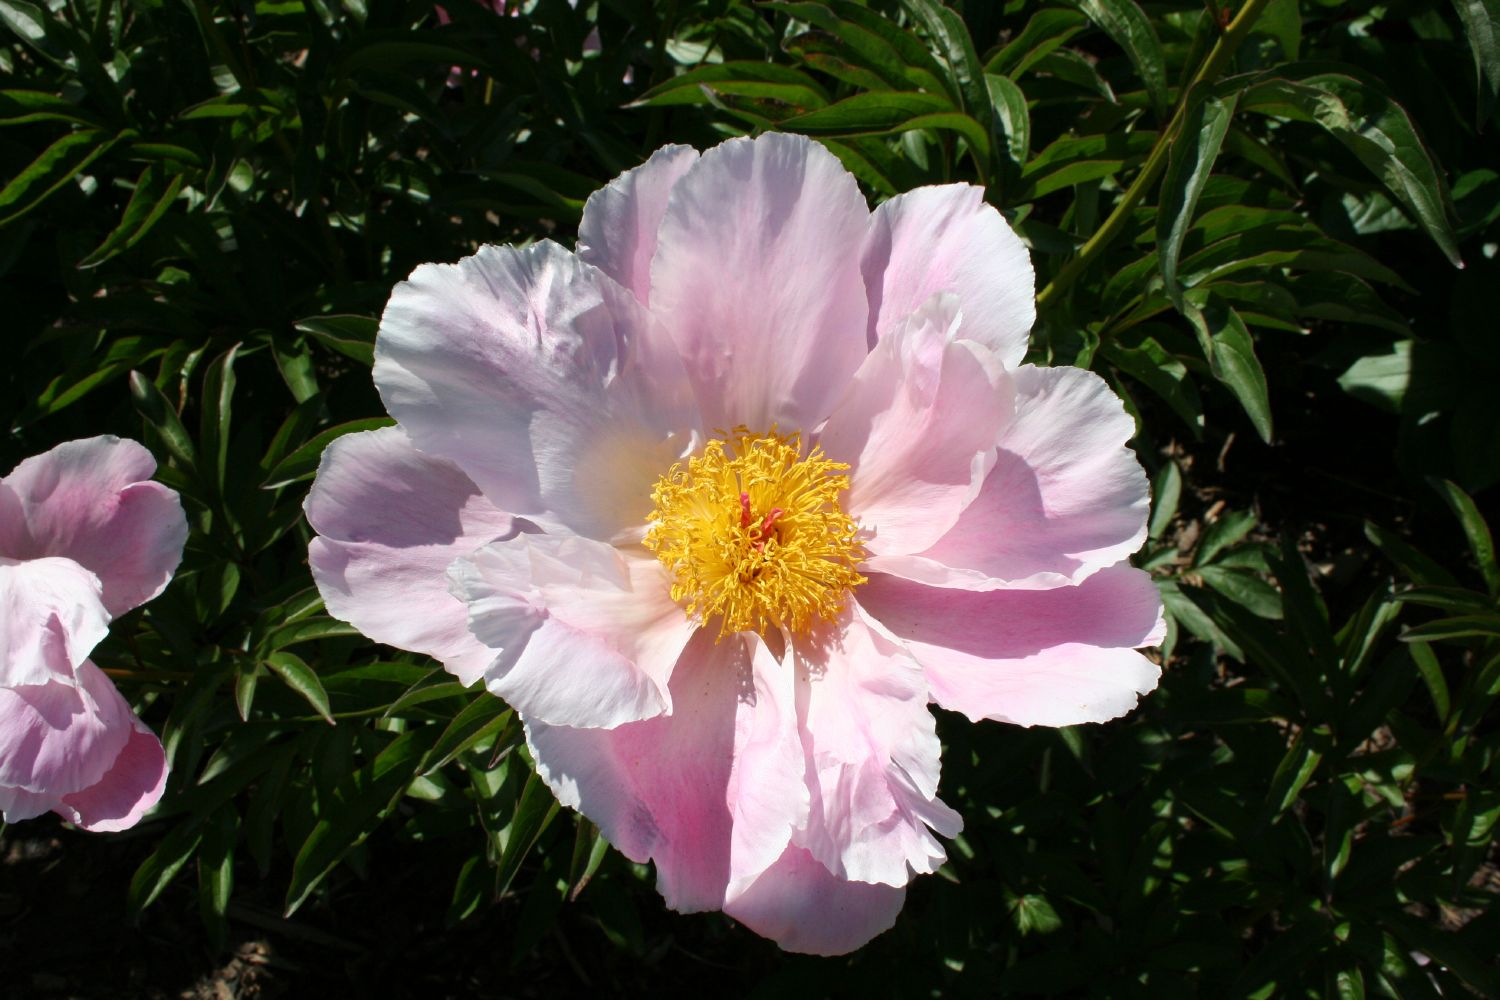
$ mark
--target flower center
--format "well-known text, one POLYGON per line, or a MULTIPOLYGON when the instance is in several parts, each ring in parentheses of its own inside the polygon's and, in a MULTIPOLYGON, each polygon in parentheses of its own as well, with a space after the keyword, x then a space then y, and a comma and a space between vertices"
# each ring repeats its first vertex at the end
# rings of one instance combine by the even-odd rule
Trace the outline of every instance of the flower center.
POLYGON ((753 434, 741 426, 726 440, 711 440, 700 455, 675 465, 659 479, 651 495, 655 506, 643 541, 674 577, 670 595, 701 623, 721 615, 720 637, 742 631, 765 632, 776 627, 802 632, 817 619, 834 620, 842 609, 847 591, 866 581, 855 568, 864 555, 854 520, 842 511, 837 495, 848 488, 847 464, 830 461, 818 447, 802 458, 799 435, 753 434))

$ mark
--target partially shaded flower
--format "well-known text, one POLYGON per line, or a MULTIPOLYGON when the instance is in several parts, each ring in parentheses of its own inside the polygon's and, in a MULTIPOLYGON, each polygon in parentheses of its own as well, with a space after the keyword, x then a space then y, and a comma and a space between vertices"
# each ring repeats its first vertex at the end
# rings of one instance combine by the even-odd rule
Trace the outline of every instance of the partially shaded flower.
POLYGON ((1148 484, 1127 443, 1135 427, 1103 380, 1085 370, 1021 366, 1034 313, 1034 279, 1025 247, 973 186, 924 187, 869 211, 853 179, 821 145, 775 134, 726 142, 704 154, 669 146, 588 200, 575 254, 547 241, 524 249, 490 246, 455 265, 422 265, 391 295, 376 344, 375 383, 398 426, 339 439, 326 453, 305 509, 317 532, 309 558, 329 610, 380 641, 433 655, 466 684, 480 680, 521 714, 538 771, 563 803, 583 811, 628 858, 654 861, 665 901, 679 911, 721 909, 790 950, 839 954, 892 925, 911 876, 936 870, 961 818, 938 799, 940 749, 929 699, 972 717, 1060 726, 1118 717, 1155 685, 1160 670, 1135 649, 1161 639, 1161 604, 1149 576, 1123 561, 1144 540, 1148 484))
POLYGON ((179 562, 188 529, 176 492, 149 480, 157 465, 148 451, 137 443, 110 436, 68 442, 22 462, 0 482, 0 809, 9 823, 53 811, 86 830, 115 831, 132 827, 161 796, 167 771, 163 747, 88 655, 105 634, 112 618, 154 597, 166 586, 179 562))

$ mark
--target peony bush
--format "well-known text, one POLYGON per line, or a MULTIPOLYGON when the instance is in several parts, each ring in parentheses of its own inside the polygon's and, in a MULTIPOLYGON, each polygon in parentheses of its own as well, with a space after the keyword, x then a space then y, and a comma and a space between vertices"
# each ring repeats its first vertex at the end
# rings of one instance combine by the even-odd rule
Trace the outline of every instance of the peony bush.
POLYGON ((517 709, 539 774, 563 804, 579 809, 629 858, 654 862, 663 898, 676 910, 720 909, 793 951, 845 953, 892 925, 909 878, 937 870, 962 818, 938 799, 940 752, 929 700, 977 719, 1058 726, 1116 718, 1155 686, 1160 668, 1133 650, 1162 640, 1161 602, 1148 575, 1122 561, 1145 538, 1147 479, 1126 444, 1134 427, 1105 383, 1088 371, 1021 366, 1033 313, 1033 275, 1025 248, 976 187, 922 187, 869 212, 854 180, 825 149, 802 137, 770 135, 697 151, 669 146, 600 191, 585 206, 576 255, 546 241, 525 249, 489 247, 455 265, 424 265, 394 291, 375 342, 374 381, 398 426, 340 438, 326 453, 308 499, 312 569, 330 612, 375 639, 438 657, 465 685, 479 682, 517 709))
POLYGON ((1495 960, 1497 593, 1492 494, 1500 478, 1489 298, 1500 264, 1499 104, 1488 6, 901 0, 116 5, 0 3, 0 288, 12 349, 1 367, 0 676, 0 936, 6 996, 473 996, 743 993, 754 996, 1500 996, 1495 960))

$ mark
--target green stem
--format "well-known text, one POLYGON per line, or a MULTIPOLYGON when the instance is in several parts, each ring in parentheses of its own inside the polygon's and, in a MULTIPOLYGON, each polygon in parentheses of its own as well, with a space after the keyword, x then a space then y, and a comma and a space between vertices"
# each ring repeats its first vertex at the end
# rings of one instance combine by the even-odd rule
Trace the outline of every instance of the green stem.
POLYGON ((1187 113, 1190 95, 1204 83, 1215 80, 1224 69, 1270 0, 1247 0, 1244 5, 1219 38, 1187 87, 1181 90, 1172 117, 1159 134, 1142 168, 1107 219, 1038 295, 1037 308, 1039 313, 1065 292, 1123 230, 1133 210, 1156 181, 1166 164, 1172 141, 1187 113))

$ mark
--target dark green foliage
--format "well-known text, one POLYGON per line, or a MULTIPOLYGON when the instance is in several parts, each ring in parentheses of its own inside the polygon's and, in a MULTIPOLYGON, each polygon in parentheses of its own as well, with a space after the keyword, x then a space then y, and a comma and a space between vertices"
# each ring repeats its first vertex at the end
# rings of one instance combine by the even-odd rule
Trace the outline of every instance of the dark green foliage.
MULTIPOLYGON (((515 18, 452 0, 443 24, 425 1, 0 0, 0 271, 12 357, 0 373, 1 468, 65 439, 110 431, 145 440, 187 506, 193 532, 181 570, 164 596, 116 625, 96 656, 165 741, 173 772, 162 810, 126 842, 129 913, 143 929, 197 927, 174 944, 205 969, 223 946, 260 934, 295 956, 296 977, 418 995, 451 967, 445 992, 520 995, 512 976, 563 990, 633 993, 723 983, 754 995, 1498 996, 1500 577, 1491 530, 1500 465, 1500 263, 1500 52, 1492 0, 1440 3, 1017 1, 691 0, 539 0, 515 18), (898 927, 849 960, 786 957, 718 915, 667 915, 644 868, 626 863, 534 777, 515 715, 420 658, 374 646, 325 613, 307 571, 302 499, 330 440, 387 423, 369 380, 376 319, 392 286, 420 262, 457 260, 483 242, 571 241, 587 194, 667 141, 700 145, 766 128, 816 135, 880 199, 925 183, 978 182, 1032 246, 1041 296, 1031 360, 1095 368, 1127 399, 1157 500, 1140 563, 1158 575, 1170 622, 1162 687, 1130 718, 1092 729, 1026 730, 943 715, 944 796, 967 820, 941 875, 916 882, 898 927), (421 955, 394 965, 380 921, 408 918, 421 955)), ((25 900, 0 915, 11 940, 40 933, 25 900)), ((7 962, 6 977, 57 971, 46 950, 7 962)), ((44 834, 41 822, 2 831, 7 845, 44 834)), ((109 849, 64 833, 73 852, 109 849)))

